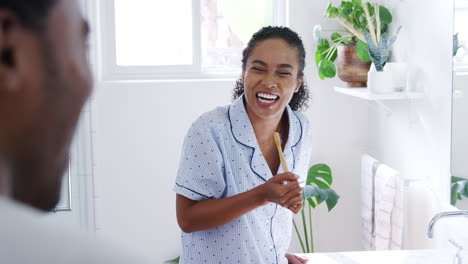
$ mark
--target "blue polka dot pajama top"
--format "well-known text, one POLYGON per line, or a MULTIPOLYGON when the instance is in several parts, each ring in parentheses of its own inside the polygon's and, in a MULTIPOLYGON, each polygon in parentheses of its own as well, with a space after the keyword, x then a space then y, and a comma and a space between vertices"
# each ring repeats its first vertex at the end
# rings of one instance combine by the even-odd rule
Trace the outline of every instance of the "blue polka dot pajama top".
MULTIPOLYGON (((257 143, 254 131, 244 106, 243 95, 230 105, 219 107, 202 115, 192 125, 185 138, 178 172, 174 188, 175 192, 192 200, 218 199, 233 196, 247 191, 264 183, 273 176, 257 143)), ((290 243, 292 231, 292 212, 274 203, 270 203, 252 211, 229 223, 210 230, 187 233, 182 232, 182 244, 181 263, 195 264, 200 263, 287 263, 285 255, 290 243)), ((284 154, 290 170, 294 173, 301 176, 299 180, 300 184, 304 184, 309 163, 311 150, 311 134, 309 120, 301 113, 293 110, 287 105, 287 110, 289 122, 289 136, 284 150, 284 154)), ((281 165, 277 174, 282 173, 281 165)))

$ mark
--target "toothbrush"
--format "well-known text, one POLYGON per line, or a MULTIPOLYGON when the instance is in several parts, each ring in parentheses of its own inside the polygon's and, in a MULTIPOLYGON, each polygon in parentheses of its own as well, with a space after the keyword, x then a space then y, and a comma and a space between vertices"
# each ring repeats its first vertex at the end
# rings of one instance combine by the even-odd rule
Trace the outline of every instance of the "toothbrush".
MULTIPOLYGON (((278 132, 274 132, 274 138, 277 148, 283 172, 289 172, 288 166, 282 150, 281 144, 281 140, 278 132)), ((283 184, 287 184, 287 180, 283 181, 283 184)))

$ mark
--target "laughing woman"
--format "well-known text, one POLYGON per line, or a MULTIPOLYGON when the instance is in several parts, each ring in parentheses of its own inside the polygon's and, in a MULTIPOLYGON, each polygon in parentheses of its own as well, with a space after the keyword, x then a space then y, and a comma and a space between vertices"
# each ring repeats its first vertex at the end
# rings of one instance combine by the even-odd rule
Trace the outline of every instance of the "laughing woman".
POLYGON ((242 74, 234 90, 234 103, 218 108, 204 114, 195 121, 186 136, 174 190, 177 194, 177 219, 182 231, 182 248, 181 263, 289 263, 304 263, 303 259, 287 254, 292 232, 292 213, 298 213, 302 208, 302 196, 300 186, 305 180, 311 149, 311 133, 308 119, 297 110, 305 108, 308 98, 308 91, 304 82, 305 52, 302 41, 296 33, 285 27, 264 27, 253 35, 243 53, 242 74), (273 137, 275 131, 280 133, 285 156, 290 172, 283 172, 280 167, 280 161, 273 137))

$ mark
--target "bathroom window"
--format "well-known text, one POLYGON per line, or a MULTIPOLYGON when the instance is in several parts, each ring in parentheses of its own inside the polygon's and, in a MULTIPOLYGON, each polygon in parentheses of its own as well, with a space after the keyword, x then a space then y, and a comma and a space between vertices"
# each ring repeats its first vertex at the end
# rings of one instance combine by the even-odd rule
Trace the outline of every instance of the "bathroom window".
POLYGON ((102 37, 99 46, 100 57, 102 62, 100 70, 102 78, 107 80, 124 79, 165 79, 227 77, 236 76, 240 73, 240 63, 242 50, 253 33, 263 26, 270 25, 286 25, 286 0, 170 0, 109 0, 107 1, 97 1, 97 19, 102 37))

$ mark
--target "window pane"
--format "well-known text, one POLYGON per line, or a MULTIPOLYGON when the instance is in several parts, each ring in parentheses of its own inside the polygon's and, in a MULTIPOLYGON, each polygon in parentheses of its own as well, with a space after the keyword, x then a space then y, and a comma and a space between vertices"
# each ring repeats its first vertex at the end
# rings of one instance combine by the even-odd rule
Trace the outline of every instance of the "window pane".
POLYGON ((262 27, 273 24, 273 5, 274 1, 268 0, 201 0, 202 26, 202 66, 204 71, 231 72, 240 71, 241 67, 242 50, 246 45, 251 36, 262 27))
POLYGON ((143 66, 176 65, 192 64, 192 0, 115 0, 115 17, 116 51, 116 63, 120 66, 143 66))

